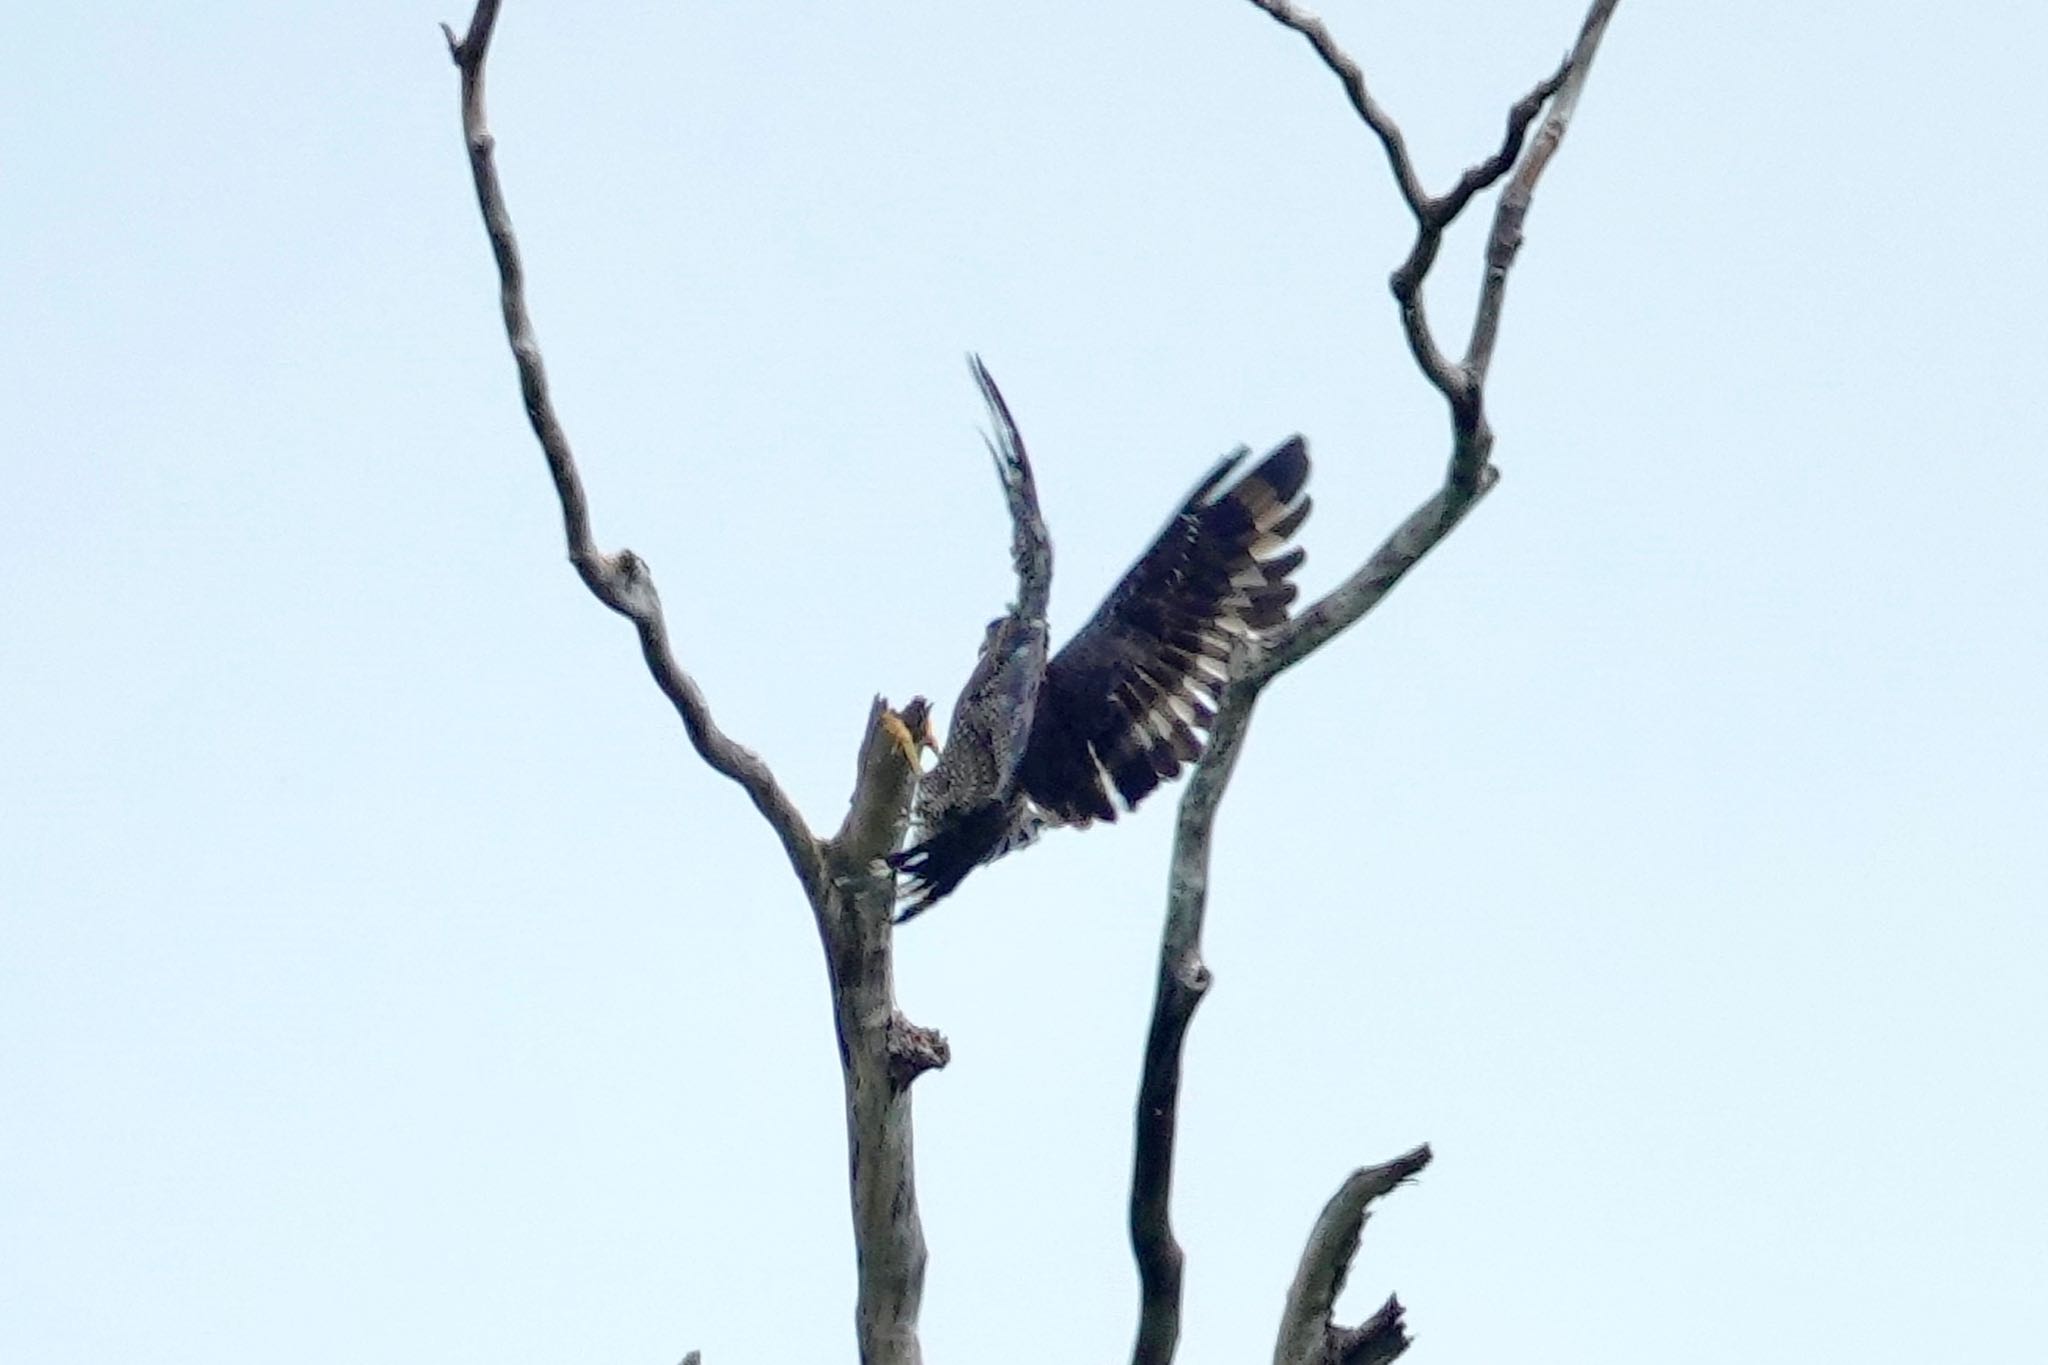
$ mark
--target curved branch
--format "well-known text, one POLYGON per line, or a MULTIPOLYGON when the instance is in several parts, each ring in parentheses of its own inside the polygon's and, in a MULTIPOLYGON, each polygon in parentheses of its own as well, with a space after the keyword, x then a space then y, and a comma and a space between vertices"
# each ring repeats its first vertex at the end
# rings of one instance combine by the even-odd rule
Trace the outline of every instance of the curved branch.
POLYGON ((1359 65, 1342 50, 1319 17, 1299 9, 1286 0, 1250 0, 1274 20, 1305 38, 1340 82, 1356 112, 1381 143, 1402 197, 1419 221, 1426 218, 1430 200, 1422 185, 1399 126, 1371 94, 1359 65))
POLYGON ((1332 1321, 1334 1306, 1358 1249, 1371 1204, 1420 1172, 1432 1158, 1426 1144, 1386 1163, 1354 1172, 1325 1206, 1310 1235, 1287 1298, 1275 1354, 1275 1365, 1354 1365, 1391 1360, 1407 1349, 1408 1341, 1398 1300, 1392 1298, 1359 1328, 1339 1329, 1332 1321))
POLYGON ((634 623, 647 664, 658 687, 674 706, 694 747, 712 769, 741 785, 776 834, 813 903, 823 886, 824 864, 819 845, 796 808, 759 755, 729 738, 715 723, 700 688, 674 657, 660 600, 646 564, 629 550, 607 555, 595 546, 586 494, 567 436, 552 406, 543 359, 527 307, 523 266, 495 163, 493 137, 487 128, 484 100, 484 67, 500 6, 499 0, 479 0, 466 35, 458 40, 451 28, 442 25, 451 56, 461 74, 462 126, 479 204, 500 276, 502 311, 529 421, 546 458, 561 505, 570 561, 593 596, 634 623))

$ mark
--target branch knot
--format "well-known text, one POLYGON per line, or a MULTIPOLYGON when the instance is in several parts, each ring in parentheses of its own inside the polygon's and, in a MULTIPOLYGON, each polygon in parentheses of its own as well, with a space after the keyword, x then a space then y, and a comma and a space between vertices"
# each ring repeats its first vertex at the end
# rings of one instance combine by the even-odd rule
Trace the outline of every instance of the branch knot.
POLYGON ((899 1091, 907 1089, 914 1080, 926 1071, 943 1068, 950 1062, 950 1045, 941 1031, 913 1024, 900 1010, 892 1012, 887 1028, 887 1040, 891 1084, 899 1091))

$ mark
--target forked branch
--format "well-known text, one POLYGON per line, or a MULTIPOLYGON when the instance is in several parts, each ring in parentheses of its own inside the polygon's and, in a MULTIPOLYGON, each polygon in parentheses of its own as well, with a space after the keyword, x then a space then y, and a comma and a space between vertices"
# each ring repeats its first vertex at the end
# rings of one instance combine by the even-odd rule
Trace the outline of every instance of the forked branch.
MULTIPOLYGON (((1372 95, 1359 64, 1340 48, 1321 21, 1284 0, 1251 0, 1276 21, 1303 36, 1342 84, 1352 106, 1384 151, 1397 187, 1416 222, 1416 239, 1390 281, 1411 353, 1450 409, 1453 445, 1444 481, 1348 579, 1265 637, 1245 641, 1234 656, 1207 747, 1180 802, 1151 1026, 1148 1032, 1136 1118, 1130 1232, 1141 1283, 1140 1319, 1133 1359, 1136 1365, 1167 1365, 1178 1344, 1184 1254, 1171 1229, 1170 1192, 1185 1033, 1212 979, 1200 952, 1214 822, 1259 695, 1272 680, 1357 623, 1498 483, 1483 392, 1498 331, 1505 286, 1535 184, 1559 145, 1616 0, 1594 0, 1573 49, 1559 67, 1510 108, 1501 145, 1438 197, 1425 192, 1398 124, 1372 95), (1490 233, 1473 331, 1462 360, 1450 361, 1438 345, 1422 302, 1422 284, 1438 257, 1445 231, 1477 196, 1508 176, 1490 233), (1528 133, 1540 114, 1545 116, 1532 141, 1528 133)), ((1399 1305, 1394 1300, 1356 1329, 1329 1328, 1327 1310, 1316 1316, 1312 1353, 1299 1291, 1290 1303, 1277 1360, 1360 1362, 1390 1360, 1407 1346, 1399 1305)), ((1354 1177, 1324 1216, 1357 1203, 1348 1246, 1354 1250, 1365 1203, 1382 1192, 1368 1180, 1398 1170, 1387 1189, 1428 1160, 1427 1148, 1354 1177)), ((1313 1241, 1303 1266, 1330 1264, 1313 1241)), ((1331 1300, 1352 1252, 1347 1249, 1330 1285, 1331 1300)))
POLYGON ((1535 185, 1561 141, 1617 0, 1593 0, 1575 43, 1558 66, 1510 108, 1502 144, 1492 155, 1466 169, 1446 194, 1432 197, 1425 192, 1397 124, 1372 97, 1359 64, 1341 49, 1320 19, 1285 0, 1250 0, 1277 22, 1303 36, 1342 85, 1355 109, 1381 143, 1401 193, 1417 224, 1411 251, 1389 278, 1408 342, 1417 364, 1449 404, 1454 441, 1447 482, 1467 492, 1475 488, 1490 459, 1493 437, 1483 406, 1483 389, 1498 335, 1507 274, 1521 241, 1521 230, 1535 185), (1428 321, 1421 287, 1441 248, 1444 232, 1476 196, 1512 171, 1516 174, 1498 203, 1486 250, 1486 270, 1465 355, 1455 362, 1445 356, 1428 321), (1527 156, 1522 153, 1530 125, 1547 106, 1548 113, 1527 156))

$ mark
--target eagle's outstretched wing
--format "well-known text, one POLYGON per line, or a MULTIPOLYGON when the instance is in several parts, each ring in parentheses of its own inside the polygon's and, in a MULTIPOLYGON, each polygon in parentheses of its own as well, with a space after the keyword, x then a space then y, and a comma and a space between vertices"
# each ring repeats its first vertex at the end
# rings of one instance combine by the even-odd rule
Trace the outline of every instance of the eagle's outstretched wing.
POLYGON ((1218 462, 1081 630, 1052 658, 1039 694, 1021 777, 1026 794, 1050 822, 1081 824, 1117 818, 1111 790, 1130 808, 1200 755, 1234 643, 1245 631, 1279 625, 1298 590, 1287 578, 1303 561, 1304 551, 1286 546, 1312 508, 1305 487, 1310 465, 1302 437, 1294 436, 1271 452, 1251 472, 1229 482, 1250 454, 1244 448, 1218 462))

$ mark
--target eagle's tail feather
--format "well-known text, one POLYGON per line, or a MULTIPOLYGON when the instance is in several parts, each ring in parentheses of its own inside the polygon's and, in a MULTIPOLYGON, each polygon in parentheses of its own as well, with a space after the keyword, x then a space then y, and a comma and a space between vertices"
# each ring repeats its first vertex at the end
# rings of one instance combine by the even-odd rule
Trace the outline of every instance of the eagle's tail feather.
POLYGON ((986 802, 954 816, 920 842, 907 849, 887 856, 887 864, 902 876, 897 924, 914 918, 951 893, 973 868, 1014 847, 1012 823, 1003 804, 986 802))

